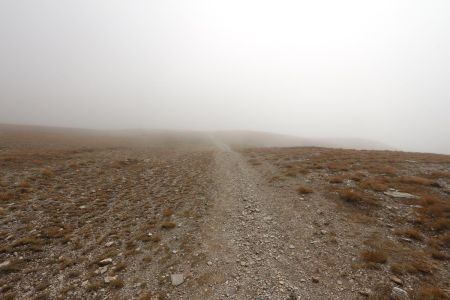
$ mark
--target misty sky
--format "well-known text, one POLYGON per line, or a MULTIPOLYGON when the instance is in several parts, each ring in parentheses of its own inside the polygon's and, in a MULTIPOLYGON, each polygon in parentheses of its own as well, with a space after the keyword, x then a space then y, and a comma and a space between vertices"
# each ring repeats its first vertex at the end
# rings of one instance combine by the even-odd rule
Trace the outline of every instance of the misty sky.
POLYGON ((220 129, 239 129, 268 131, 308 137, 345 137, 374 139, 401 149, 450 153, 450 0, 418 1, 413 0, 337 1, 192 0, 188 1, 100 0, 0 0, 0 123, 18 123, 96 128, 154 128, 215 130, 220 129))

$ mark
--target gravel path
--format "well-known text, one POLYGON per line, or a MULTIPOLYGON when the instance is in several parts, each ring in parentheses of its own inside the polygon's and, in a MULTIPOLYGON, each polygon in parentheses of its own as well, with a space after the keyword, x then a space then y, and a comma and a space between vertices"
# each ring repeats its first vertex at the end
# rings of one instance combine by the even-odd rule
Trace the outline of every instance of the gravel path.
POLYGON ((215 154, 215 160, 213 196, 214 202, 204 228, 204 250, 207 254, 207 265, 200 271, 204 273, 205 284, 188 298, 210 299, 357 299, 358 292, 346 285, 343 278, 348 270, 335 266, 336 260, 352 259, 345 256, 338 258, 335 253, 336 247, 320 246, 327 241, 327 230, 320 230, 319 221, 331 226, 324 213, 318 207, 326 208, 323 203, 309 204, 305 202, 301 203, 303 207, 299 209, 299 195, 282 192, 266 185, 260 175, 245 162, 241 155, 225 147, 215 154))

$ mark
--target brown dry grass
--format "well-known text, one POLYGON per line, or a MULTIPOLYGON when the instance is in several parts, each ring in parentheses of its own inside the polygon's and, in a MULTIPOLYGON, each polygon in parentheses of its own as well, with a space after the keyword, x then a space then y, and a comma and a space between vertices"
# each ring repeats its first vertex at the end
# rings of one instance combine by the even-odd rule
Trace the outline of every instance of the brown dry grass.
POLYGON ((387 190, 388 189, 388 185, 386 184, 386 180, 382 178, 378 177, 372 177, 364 180, 360 182, 360 187, 364 189, 369 189, 378 192, 382 192, 387 190))
POLYGON ((338 191, 338 194, 340 198, 341 199, 348 203, 356 205, 361 205, 365 206, 369 205, 372 206, 376 204, 377 202, 371 197, 357 190, 349 188, 345 188, 347 189, 342 189, 338 191))
POLYGON ((330 176, 332 177, 328 177, 330 178, 328 179, 330 183, 344 183, 342 182, 346 179, 345 178, 344 176, 330 176))
POLYGON ((55 174, 54 173, 51 169, 47 168, 44 168, 40 170, 40 174, 44 177, 49 178, 54 177, 55 174))
POLYGON ((414 228, 405 228, 401 229, 398 229, 394 231, 395 234, 401 236, 402 236, 419 241, 422 241, 424 238, 423 234, 418 230, 414 228))
POLYGON ((167 221, 161 223, 161 228, 166 229, 172 229, 176 227, 176 223, 167 221))
POLYGON ((398 178, 398 180, 399 182, 407 184, 421 185, 428 186, 432 186, 436 184, 435 181, 426 178, 415 176, 402 176, 398 178))
POLYGON ((313 190, 311 188, 303 186, 301 186, 297 188, 297 192, 300 194, 308 194, 313 193, 313 190))
POLYGON ((370 263, 374 263, 383 264, 387 262, 387 257, 388 259, 387 253, 381 250, 365 250, 361 252, 361 257, 363 261, 370 263))
POLYGON ((425 286, 420 288, 419 289, 414 298, 414 299, 421 300, 442 300, 449 299, 450 297, 447 290, 447 292, 442 289, 438 287, 429 286, 425 286))
POLYGON ((168 208, 164 209, 162 213, 164 217, 168 217, 172 216, 174 212, 172 208, 168 208))

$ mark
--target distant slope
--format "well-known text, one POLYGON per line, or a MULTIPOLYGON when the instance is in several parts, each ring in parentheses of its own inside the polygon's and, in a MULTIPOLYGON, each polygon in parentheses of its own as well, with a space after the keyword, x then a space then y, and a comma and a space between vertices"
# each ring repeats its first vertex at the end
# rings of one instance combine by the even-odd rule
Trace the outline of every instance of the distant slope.
POLYGON ((0 124, 0 147, 31 148, 44 148, 93 147, 174 147, 188 146, 205 147, 213 145, 215 140, 234 147, 295 147, 310 146, 357 149, 384 150, 393 148, 377 142, 363 139, 313 139, 265 132, 245 131, 218 131, 214 132, 134 129, 130 130, 95 130, 53 127, 0 124))
POLYGON ((211 141, 207 134, 198 132, 182 131, 150 130, 98 130, 52 127, 38 126, 18 125, 0 124, 0 148, 4 147, 19 148, 28 148, 55 149, 79 147, 89 147, 89 148, 102 147, 172 147, 195 146, 202 147, 211 145, 211 141))
POLYGON ((340 148, 378 150, 393 150, 393 148, 378 142, 364 139, 322 139, 302 138, 294 136, 285 135, 262 132, 242 131, 221 131, 213 133, 215 137, 232 146, 251 147, 298 147, 311 146, 335 148, 340 148))

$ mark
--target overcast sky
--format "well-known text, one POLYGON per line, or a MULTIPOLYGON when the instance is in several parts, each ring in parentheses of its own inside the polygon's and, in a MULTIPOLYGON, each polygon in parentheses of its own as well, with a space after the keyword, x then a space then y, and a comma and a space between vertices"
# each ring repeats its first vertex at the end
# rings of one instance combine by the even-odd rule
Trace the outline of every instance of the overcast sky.
POLYGON ((346 137, 374 139, 402 149, 450 153, 450 0, 381 0, 373 1, 353 0, 278 1, 250 0, 203 1, 97 0, 0 0, 0 123, 18 123, 96 128, 154 128, 215 130, 220 129, 239 129, 269 131, 308 137, 346 137))

